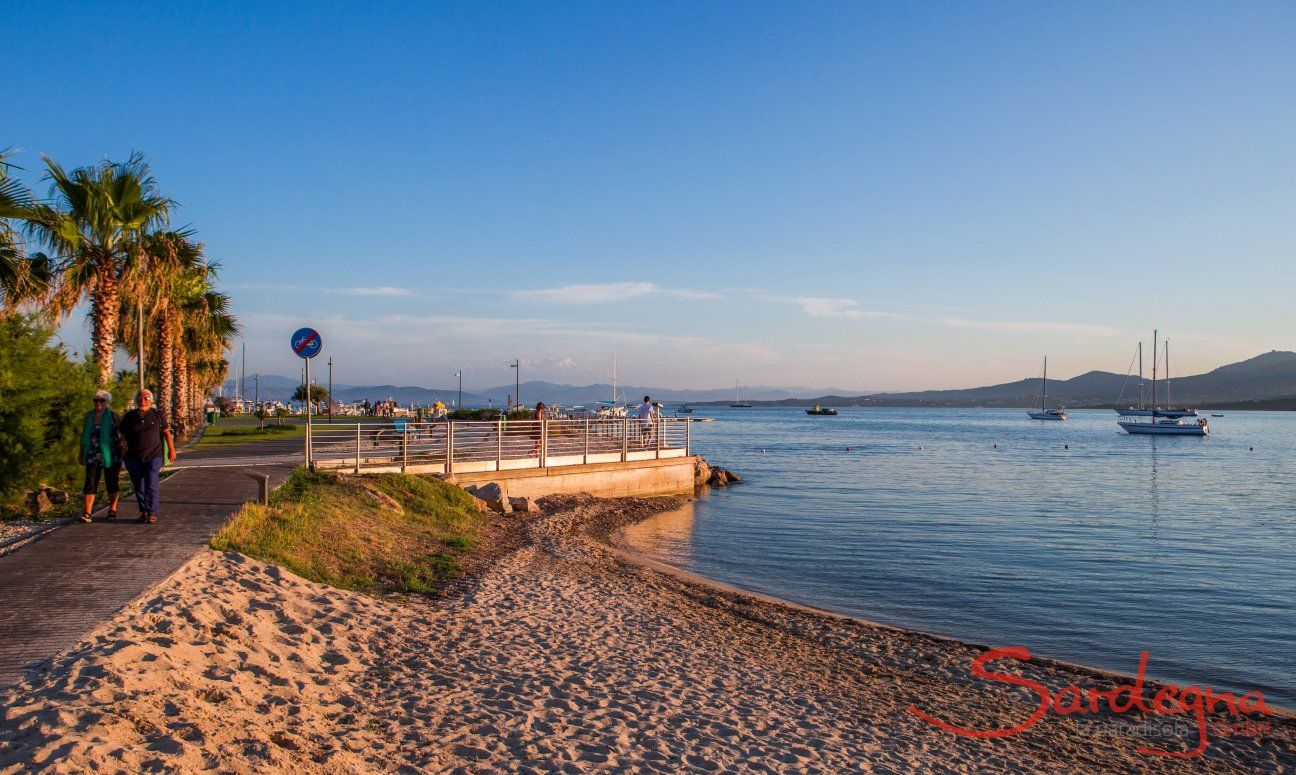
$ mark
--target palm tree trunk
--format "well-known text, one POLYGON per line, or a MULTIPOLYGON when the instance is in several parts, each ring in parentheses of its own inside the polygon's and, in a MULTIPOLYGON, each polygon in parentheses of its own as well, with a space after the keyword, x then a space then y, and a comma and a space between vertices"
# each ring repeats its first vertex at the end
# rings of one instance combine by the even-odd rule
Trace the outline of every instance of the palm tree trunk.
POLYGON ((111 384, 113 377, 119 313, 119 287, 113 264, 109 261, 101 261, 97 270, 96 285, 91 297, 92 335, 92 352, 96 370, 96 388, 106 388, 111 384))
POLYGON ((170 422, 182 433, 184 421, 187 416, 188 388, 187 380, 188 374, 187 354, 182 344, 177 342, 174 348, 173 381, 174 400, 170 422))
POLYGON ((173 403, 175 399, 175 392, 173 382, 174 351, 172 346, 173 336, 169 306, 164 299, 159 312, 157 339, 158 388, 158 406, 164 417, 174 417, 173 403))

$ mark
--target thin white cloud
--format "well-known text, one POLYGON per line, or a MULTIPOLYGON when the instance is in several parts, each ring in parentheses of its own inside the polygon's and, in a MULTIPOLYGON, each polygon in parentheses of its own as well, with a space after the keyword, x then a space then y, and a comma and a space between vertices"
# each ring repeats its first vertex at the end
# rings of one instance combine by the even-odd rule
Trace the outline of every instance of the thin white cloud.
POLYGON ((510 295, 514 300, 551 304, 588 305, 614 303, 651 295, 659 295, 692 300, 720 298, 717 294, 700 291, 664 288, 649 282, 615 282, 599 284, 575 284, 550 288, 513 291, 510 295))
POLYGON ((388 297, 409 297, 417 295, 415 291, 407 288, 388 286, 380 286, 376 287, 359 287, 331 289, 327 292, 361 296, 388 297))
POLYGON ((1017 321, 1007 322, 970 320, 956 317, 938 317, 930 321, 944 325, 963 328, 991 330, 1049 333, 1053 334, 1103 337, 1119 335, 1119 330, 1113 327, 1091 324, 1080 324, 1044 321, 1017 321))
POLYGON ((889 319, 927 323, 959 328, 987 330, 1048 333, 1063 335, 1092 336, 1104 337, 1119 335, 1119 330, 1109 326, 1046 321, 983 321, 951 316, 928 317, 887 311, 861 309, 854 300, 841 298, 808 296, 782 297, 760 296, 763 300, 784 302, 797 305, 810 317, 845 319, 889 319))
POLYGON ((859 309, 856 302, 848 299, 825 297, 762 297, 776 301, 781 301, 798 305, 809 316, 816 317, 850 319, 914 319, 910 316, 892 312, 859 309))
POLYGON ((373 297, 414 297, 420 295, 417 291, 407 288, 392 286, 325 288, 320 288, 280 284, 233 284, 226 287, 231 290, 242 290, 288 292, 305 292, 373 297))

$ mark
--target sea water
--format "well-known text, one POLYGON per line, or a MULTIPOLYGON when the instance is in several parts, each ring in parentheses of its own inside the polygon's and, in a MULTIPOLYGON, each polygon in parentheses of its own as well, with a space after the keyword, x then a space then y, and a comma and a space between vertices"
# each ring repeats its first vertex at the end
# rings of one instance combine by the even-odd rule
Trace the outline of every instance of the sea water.
POLYGON ((1111 410, 1072 410, 1067 422, 1033 421, 1021 409, 842 409, 837 417, 813 417, 796 408, 699 408, 693 417, 711 416, 716 422, 694 426, 694 451, 744 477, 741 485, 705 492, 690 506, 630 528, 626 537, 637 549, 668 563, 747 589, 875 621, 993 646, 1024 645, 1034 654, 1133 673, 1142 650, 1150 650, 1149 677, 1240 691, 1259 690, 1274 704, 1296 709, 1296 413, 1230 412, 1212 422, 1207 438, 1131 436, 1120 430, 1111 410))

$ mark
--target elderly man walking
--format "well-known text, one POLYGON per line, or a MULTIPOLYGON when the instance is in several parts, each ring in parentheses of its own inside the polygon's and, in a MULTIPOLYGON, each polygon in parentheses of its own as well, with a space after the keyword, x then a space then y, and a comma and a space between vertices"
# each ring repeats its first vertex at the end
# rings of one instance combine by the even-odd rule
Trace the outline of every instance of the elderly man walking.
POLYGON ((120 434, 126 446, 124 461, 134 488, 139 512, 138 522, 153 524, 157 521, 159 501, 159 477, 165 459, 175 461, 175 446, 165 418, 160 411, 153 407, 153 394, 147 390, 142 390, 136 394, 136 408, 126 413, 121 421, 120 434))

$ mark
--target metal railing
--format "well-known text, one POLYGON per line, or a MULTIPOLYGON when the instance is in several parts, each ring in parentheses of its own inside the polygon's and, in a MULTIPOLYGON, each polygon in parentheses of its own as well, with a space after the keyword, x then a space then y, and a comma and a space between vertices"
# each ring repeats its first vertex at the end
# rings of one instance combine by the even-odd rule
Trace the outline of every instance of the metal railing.
POLYGON ((692 425, 709 419, 661 418, 649 426, 634 418, 592 418, 588 419, 410 422, 399 419, 339 426, 315 424, 308 428, 305 451, 307 465, 322 469, 362 472, 400 472, 446 474, 536 468, 685 457, 692 453, 692 425))

